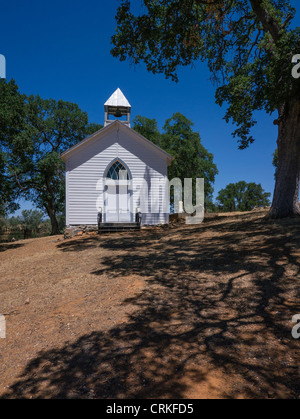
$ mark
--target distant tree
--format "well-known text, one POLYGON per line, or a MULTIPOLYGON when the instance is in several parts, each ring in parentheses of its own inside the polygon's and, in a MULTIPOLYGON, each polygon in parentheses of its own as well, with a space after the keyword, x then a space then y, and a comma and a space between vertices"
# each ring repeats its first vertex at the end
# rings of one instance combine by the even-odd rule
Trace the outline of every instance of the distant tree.
POLYGON ((1 230, 6 229, 9 224, 8 219, 6 217, 0 216, 0 233, 1 231, 1 230))
POLYGON ((44 220, 44 216, 43 212, 36 210, 23 210, 20 219, 21 225, 22 225, 24 229, 28 229, 32 230, 37 231, 43 222, 44 220))
MULTIPOLYGON (((26 100, 22 110, 25 120, 24 125, 20 131, 8 133, 4 142, 0 137, 0 144, 4 144, 6 153, 6 178, 10 180, 15 196, 24 198, 33 202, 37 208, 44 210, 49 216, 52 227, 52 234, 59 234, 60 230, 57 217, 64 212, 65 195, 64 164, 60 158, 60 154, 80 141, 93 132, 101 128, 101 125, 89 124, 87 114, 81 111, 78 105, 60 100, 58 101, 51 99, 45 100, 38 96, 29 96, 26 100)), ((11 124, 12 120, 8 118, 6 124, 11 124)), ((6 120, 4 114, 4 125, 6 120)))
POLYGON ((171 118, 167 120, 163 128, 163 133, 161 139, 161 147, 169 153, 174 159, 168 170, 169 179, 180 178, 183 184, 185 178, 193 178, 191 179, 201 178, 205 178, 205 197, 207 202, 211 199, 213 192, 213 186, 218 170, 213 160, 213 154, 209 153, 201 143, 201 139, 198 132, 193 131, 193 123, 180 113, 175 113, 171 118))
POLYGON ((218 206, 214 203, 212 199, 207 199, 206 202, 205 209, 207 213, 218 213, 219 211, 219 210, 218 206))
POLYGON ((151 119, 138 115, 133 121, 133 129, 155 144, 159 146, 161 145, 161 135, 159 130, 158 127, 156 119, 151 119))
POLYGON ((217 202, 221 210, 226 212, 243 211, 250 211, 257 207, 264 207, 270 205, 270 199, 271 194, 265 192, 260 184, 250 183, 246 183, 245 180, 234 184, 232 183, 220 191, 217 197, 217 202))
POLYGON ((49 221, 45 219, 44 213, 38 210, 23 210, 20 216, 12 217, 7 220, 9 226, 11 230, 15 233, 19 230, 23 232, 24 238, 28 238, 32 237, 32 234, 36 234, 42 232, 45 236, 49 232, 48 223, 49 221))
POLYGON ((198 61, 207 61, 213 80, 217 82, 216 103, 228 106, 225 118, 227 122, 232 121, 237 127, 233 134, 239 138, 239 148, 247 148, 254 140, 251 131, 256 122, 255 112, 263 110, 269 114, 277 112, 274 124, 278 125, 278 169, 272 207, 268 216, 272 218, 280 218, 300 214, 299 195, 300 171, 300 81, 292 77, 292 57, 299 52, 300 28, 296 20, 296 10, 288 0, 142 0, 140 10, 129 0, 122 0, 116 16, 117 29, 112 38, 113 48, 112 55, 123 61, 128 58, 135 64, 145 62, 148 71, 165 74, 167 78, 178 80, 178 67, 190 65, 198 61))
POLYGON ((95 123, 88 123, 88 124, 85 129, 85 136, 89 136, 95 133, 103 128, 103 125, 95 123))

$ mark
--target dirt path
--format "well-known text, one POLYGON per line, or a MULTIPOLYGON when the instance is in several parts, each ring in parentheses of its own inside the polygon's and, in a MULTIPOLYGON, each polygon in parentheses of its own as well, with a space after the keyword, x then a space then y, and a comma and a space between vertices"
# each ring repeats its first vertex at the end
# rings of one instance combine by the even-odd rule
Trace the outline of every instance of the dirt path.
POLYGON ((153 398, 221 398, 300 397, 299 364, 300 342, 291 338, 292 317, 300 312, 299 288, 300 232, 298 220, 286 220, 279 223, 264 222, 262 212, 214 219, 199 226, 181 226, 105 236, 91 235, 64 241, 59 237, 44 238, 0 246, 0 313, 7 317, 7 339, 0 339, 0 397, 53 398, 153 398))

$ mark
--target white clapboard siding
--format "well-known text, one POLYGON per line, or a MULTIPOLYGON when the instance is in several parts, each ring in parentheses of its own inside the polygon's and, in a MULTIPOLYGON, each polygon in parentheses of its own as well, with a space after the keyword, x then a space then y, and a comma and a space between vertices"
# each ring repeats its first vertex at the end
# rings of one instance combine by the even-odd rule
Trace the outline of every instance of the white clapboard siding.
POLYGON ((80 144, 66 153, 65 159, 66 165, 66 225, 97 225, 98 207, 103 207, 103 192, 102 181, 110 164, 117 159, 123 162, 129 168, 132 179, 132 209, 135 214, 136 207, 142 207, 139 198, 141 183, 140 179, 155 179, 148 194, 156 198, 161 211, 157 214, 142 214, 142 224, 163 224, 169 222, 169 214, 163 210, 163 200, 165 192, 164 187, 167 176, 168 155, 127 127, 118 122, 116 122, 80 144))

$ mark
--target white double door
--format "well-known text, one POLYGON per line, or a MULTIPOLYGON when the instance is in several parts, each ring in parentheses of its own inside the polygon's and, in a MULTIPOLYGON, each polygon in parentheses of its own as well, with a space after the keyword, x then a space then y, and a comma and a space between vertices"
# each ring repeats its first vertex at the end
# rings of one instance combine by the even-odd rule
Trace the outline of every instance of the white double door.
POLYGON ((104 204, 105 222, 109 223, 111 222, 115 223, 122 222, 132 222, 131 211, 131 197, 130 186, 128 181, 114 181, 114 184, 110 184, 105 187, 104 196, 104 204))

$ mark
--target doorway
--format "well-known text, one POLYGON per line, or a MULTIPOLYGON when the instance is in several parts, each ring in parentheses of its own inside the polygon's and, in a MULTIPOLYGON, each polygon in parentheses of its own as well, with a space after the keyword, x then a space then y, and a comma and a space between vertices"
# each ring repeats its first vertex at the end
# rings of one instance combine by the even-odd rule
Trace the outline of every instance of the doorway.
POLYGON ((128 223, 132 222, 132 202, 131 179, 130 172, 124 163, 119 160, 114 160, 110 165, 106 172, 104 184, 104 222, 109 223, 128 223))

